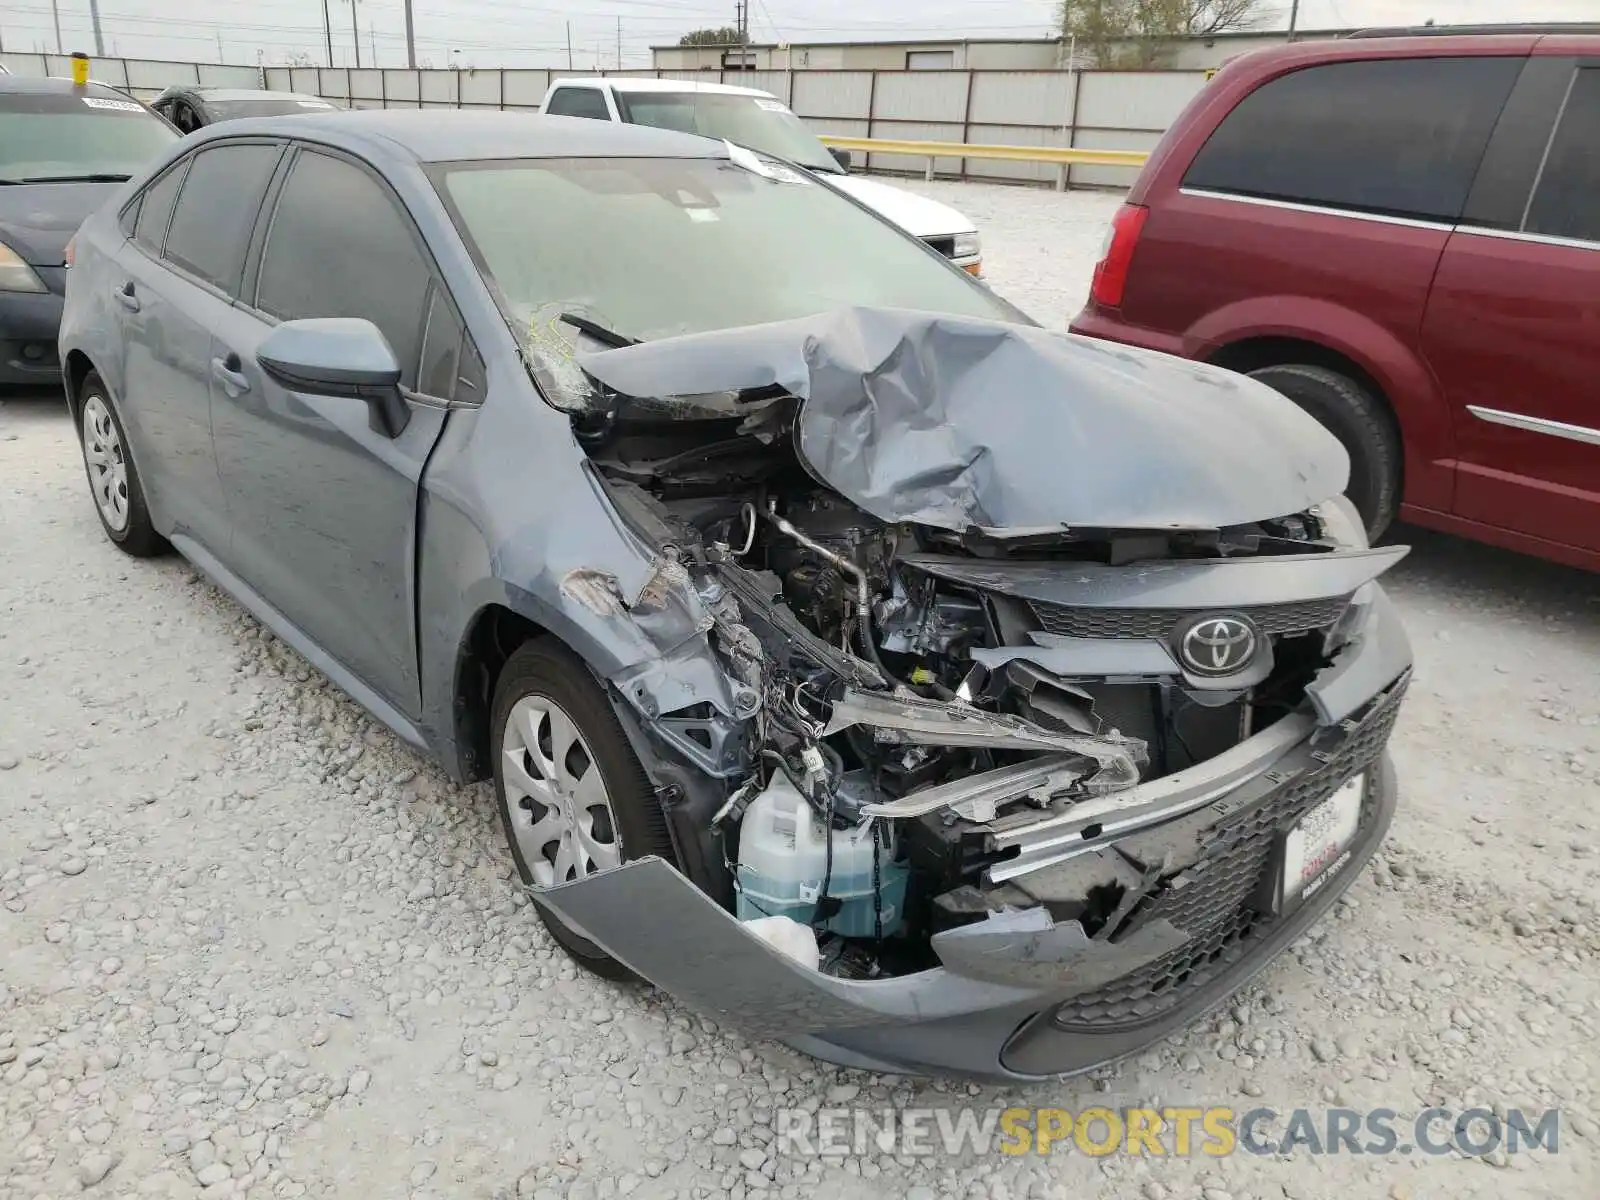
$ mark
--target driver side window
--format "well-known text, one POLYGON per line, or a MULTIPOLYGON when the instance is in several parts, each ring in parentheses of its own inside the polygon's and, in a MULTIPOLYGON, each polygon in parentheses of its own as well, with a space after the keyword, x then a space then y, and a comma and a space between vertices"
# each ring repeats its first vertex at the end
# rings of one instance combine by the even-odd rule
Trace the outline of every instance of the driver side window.
POLYGON ((200 128, 200 123, 192 107, 186 102, 180 99, 173 99, 169 104, 167 114, 177 128, 185 134, 192 132, 200 128))
POLYGON ((280 320, 331 317, 365 318, 381 330, 402 369, 402 386, 415 388, 432 270, 410 221, 385 187, 354 162, 302 149, 279 195, 260 263, 255 308, 280 320))

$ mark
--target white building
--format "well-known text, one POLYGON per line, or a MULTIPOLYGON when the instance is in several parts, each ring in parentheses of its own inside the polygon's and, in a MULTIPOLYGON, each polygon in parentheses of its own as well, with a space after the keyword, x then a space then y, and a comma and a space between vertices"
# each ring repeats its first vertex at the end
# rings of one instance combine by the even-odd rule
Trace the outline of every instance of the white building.
MULTIPOLYGON (((742 49, 736 46, 653 46, 653 67, 658 70, 920 70, 1050 70, 1092 66, 1081 53, 1076 64, 1069 64, 1070 45, 1060 36, 1034 39, 943 39, 772 44, 758 42, 742 49)), ((1240 31, 1171 41, 1162 51, 1158 66, 1174 69, 1212 69, 1247 51, 1287 43, 1285 31, 1240 31)), ((1342 37, 1351 29, 1299 31, 1296 40, 1342 37)))

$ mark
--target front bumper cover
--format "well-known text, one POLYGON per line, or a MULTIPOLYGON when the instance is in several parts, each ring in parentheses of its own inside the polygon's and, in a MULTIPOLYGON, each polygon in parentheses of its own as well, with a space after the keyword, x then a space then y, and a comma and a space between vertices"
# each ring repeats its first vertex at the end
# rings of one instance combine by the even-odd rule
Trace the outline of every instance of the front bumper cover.
POLYGON ((870 1069, 1022 1080, 1079 1072, 1135 1052, 1199 1017, 1259 972, 1350 885, 1382 840, 1396 804, 1395 777, 1384 749, 1409 677, 1410 647, 1398 632, 1354 642, 1328 670, 1342 684, 1384 680, 1342 721, 1317 725, 1219 795, 1213 780, 1193 780, 1206 797, 1177 796, 1169 817, 1094 843, 1093 850, 1111 842, 1147 859, 1165 844, 1188 849, 1182 892, 1161 881, 1112 940, 1090 939, 1076 920, 1051 924, 1039 910, 1000 914, 934 936, 942 967, 886 980, 845 980, 805 969, 746 932, 739 922, 664 861, 653 856, 537 894, 537 900, 644 978, 712 1016, 837 1063, 870 1069), (1251 909, 1265 887, 1272 836, 1352 778, 1367 777, 1367 797, 1356 841, 1330 881, 1296 910, 1279 914, 1251 909))
POLYGON ((50 385, 60 380, 61 368, 56 349, 64 298, 52 291, 40 292, 0 292, 0 385, 50 385))

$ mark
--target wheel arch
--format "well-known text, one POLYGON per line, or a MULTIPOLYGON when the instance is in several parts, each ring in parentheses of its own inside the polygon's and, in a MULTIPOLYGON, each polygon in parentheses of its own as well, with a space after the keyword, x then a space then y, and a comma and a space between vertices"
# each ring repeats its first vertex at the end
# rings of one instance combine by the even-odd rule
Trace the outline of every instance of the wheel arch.
POLYGON ((1432 371, 1410 338, 1370 316, 1326 300, 1288 295, 1250 298, 1209 314, 1184 334, 1187 355, 1241 372, 1298 362, 1343 373, 1368 390, 1390 416, 1401 447, 1402 501, 1447 512, 1453 505, 1455 437, 1453 412, 1432 371))
POLYGON ((485 779, 492 775, 490 757, 491 736, 490 719, 496 686, 507 661, 519 647, 534 639, 555 636, 543 625, 503 603, 491 602, 480 607, 465 627, 458 646, 453 692, 452 719, 460 777, 467 782, 485 779))
POLYGON ((81 419, 80 396, 83 385, 89 373, 97 370, 96 366, 84 351, 75 348, 69 351, 63 362, 63 370, 66 386, 66 398, 70 412, 75 423, 81 419))
POLYGON ((1349 377, 1371 394, 1381 405, 1389 420, 1392 431, 1401 449, 1401 487, 1403 491, 1406 474, 1404 449, 1406 438, 1400 414, 1382 381, 1364 365, 1345 353, 1309 339, 1283 336, 1261 336, 1242 339, 1217 349, 1206 361, 1244 375, 1266 367, 1298 364, 1323 368, 1349 377))

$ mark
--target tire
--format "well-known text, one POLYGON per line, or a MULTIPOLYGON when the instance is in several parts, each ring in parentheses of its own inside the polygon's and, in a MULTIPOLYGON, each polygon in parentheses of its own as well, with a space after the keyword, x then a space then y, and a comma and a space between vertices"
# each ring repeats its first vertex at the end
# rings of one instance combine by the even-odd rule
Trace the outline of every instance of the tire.
POLYGON ((85 378, 78 393, 78 435, 95 510, 106 536, 125 553, 139 558, 157 556, 170 550, 170 545, 153 527, 127 435, 110 394, 97 372, 91 371, 85 378))
MULTIPOLYGON (((524 885, 546 886, 640 857, 658 855, 677 865, 664 812, 605 695, 581 660, 552 639, 540 638, 523 644, 505 663, 495 689, 491 729, 496 799, 511 852, 524 885), (570 721, 574 734, 563 762, 557 767, 553 747, 565 738, 561 718, 570 721), (552 774, 559 787, 548 787, 552 774), (539 796, 559 802, 546 805, 539 796)), ((638 976, 568 926, 533 895, 534 902, 547 929, 574 961, 598 976, 617 981, 636 981, 638 976)))
POLYGON ((1286 364, 1262 368, 1249 373, 1251 377, 1271 386, 1313 416, 1345 446, 1352 466, 1346 494, 1364 519, 1369 537, 1375 542, 1393 521, 1400 501, 1402 450, 1398 429, 1384 402, 1355 380, 1330 369, 1312 365, 1286 364))

